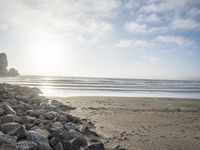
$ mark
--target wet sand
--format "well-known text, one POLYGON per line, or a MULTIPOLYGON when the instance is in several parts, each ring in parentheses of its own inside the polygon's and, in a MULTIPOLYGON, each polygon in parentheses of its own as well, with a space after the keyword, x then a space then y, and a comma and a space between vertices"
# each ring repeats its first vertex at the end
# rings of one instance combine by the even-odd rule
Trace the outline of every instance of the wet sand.
POLYGON ((125 148, 132 150, 153 150, 157 149, 168 150, 200 150, 200 100, 186 99, 179 99, 157 98, 136 98, 114 97, 73 97, 69 98, 54 98, 61 101, 68 105, 77 108, 72 113, 82 118, 90 119, 95 124, 97 132, 104 138, 106 149, 112 149, 118 145, 125 148))

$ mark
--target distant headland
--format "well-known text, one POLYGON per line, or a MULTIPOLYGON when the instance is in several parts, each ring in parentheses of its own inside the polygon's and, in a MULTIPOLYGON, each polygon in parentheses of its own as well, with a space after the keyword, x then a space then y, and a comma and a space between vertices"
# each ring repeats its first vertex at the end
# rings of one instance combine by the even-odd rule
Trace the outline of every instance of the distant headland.
POLYGON ((8 65, 7 55, 4 53, 0 53, 0 77, 12 77, 19 76, 19 75, 18 71, 14 68, 10 68, 9 70, 7 69, 8 65))

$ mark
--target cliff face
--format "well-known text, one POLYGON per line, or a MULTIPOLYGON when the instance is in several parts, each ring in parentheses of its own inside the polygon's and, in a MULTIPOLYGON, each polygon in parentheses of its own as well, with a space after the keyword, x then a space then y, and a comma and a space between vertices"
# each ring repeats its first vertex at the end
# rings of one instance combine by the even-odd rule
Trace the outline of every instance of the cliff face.
POLYGON ((0 76, 9 76, 13 77, 14 76, 18 76, 19 74, 17 70, 13 68, 9 69, 10 70, 7 69, 8 65, 7 55, 4 53, 0 53, 0 76))

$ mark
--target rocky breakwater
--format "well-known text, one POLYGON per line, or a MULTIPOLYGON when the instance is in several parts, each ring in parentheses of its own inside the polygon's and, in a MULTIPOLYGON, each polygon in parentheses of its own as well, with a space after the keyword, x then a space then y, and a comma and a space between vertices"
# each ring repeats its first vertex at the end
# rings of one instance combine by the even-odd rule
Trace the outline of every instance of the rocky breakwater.
POLYGON ((43 96, 39 96, 41 92, 39 89, 35 88, 21 87, 21 86, 5 84, 0 84, 0 149, 3 150, 103 150, 104 146, 99 135, 93 130, 94 127, 92 123, 81 119, 74 116, 70 115, 70 110, 75 109, 55 100, 51 100, 43 96))

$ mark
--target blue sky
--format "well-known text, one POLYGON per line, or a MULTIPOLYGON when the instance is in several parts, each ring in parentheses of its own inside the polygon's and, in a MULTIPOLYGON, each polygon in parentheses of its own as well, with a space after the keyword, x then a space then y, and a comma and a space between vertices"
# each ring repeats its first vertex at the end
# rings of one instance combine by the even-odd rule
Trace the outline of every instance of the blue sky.
POLYGON ((8 53, 10 67, 17 67, 22 74, 55 75, 80 76, 115 77, 142 78, 190 79, 195 79, 200 77, 200 10, 200 1, 196 0, 181 0, 179 1, 169 0, 79 0, 75 1, 71 0, 9 0, 0 0, 0 51, 8 53))

